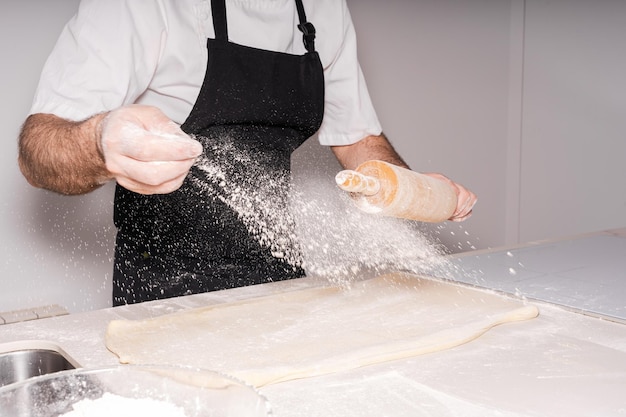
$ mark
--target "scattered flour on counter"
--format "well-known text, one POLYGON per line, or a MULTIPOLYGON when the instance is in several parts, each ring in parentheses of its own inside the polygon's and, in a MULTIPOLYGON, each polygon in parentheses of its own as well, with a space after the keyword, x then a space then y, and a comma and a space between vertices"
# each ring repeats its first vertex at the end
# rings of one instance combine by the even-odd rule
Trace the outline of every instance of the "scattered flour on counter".
POLYGON ((105 393, 103 396, 97 399, 84 399, 73 404, 73 410, 61 415, 61 417, 135 417, 139 416, 162 417, 187 417, 182 408, 168 402, 147 398, 132 398, 124 397, 109 393, 105 393))

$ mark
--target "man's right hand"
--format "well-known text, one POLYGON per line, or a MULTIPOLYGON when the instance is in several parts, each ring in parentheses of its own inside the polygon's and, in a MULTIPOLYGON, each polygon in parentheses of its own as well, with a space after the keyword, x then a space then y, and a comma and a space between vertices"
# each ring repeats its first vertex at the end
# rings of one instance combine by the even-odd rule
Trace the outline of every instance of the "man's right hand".
POLYGON ((100 136, 99 149, 103 156, 107 169, 118 184, 132 191, 143 194, 164 194, 177 190, 182 184, 189 170, 202 151, 201 144, 187 135, 172 121, 157 108, 143 105, 130 105, 111 111, 100 120, 99 127, 100 136))

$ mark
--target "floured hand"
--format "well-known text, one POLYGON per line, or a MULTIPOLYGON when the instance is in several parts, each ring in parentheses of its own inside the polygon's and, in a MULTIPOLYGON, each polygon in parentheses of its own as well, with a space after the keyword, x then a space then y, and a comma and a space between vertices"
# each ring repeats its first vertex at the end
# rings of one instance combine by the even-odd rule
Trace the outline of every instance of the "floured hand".
POLYGON ((132 191, 143 194, 165 194, 177 190, 182 184, 189 170, 202 151, 201 144, 184 133, 177 124, 172 121, 156 107, 137 105, 130 105, 113 111, 103 118, 100 125, 100 148, 105 160, 107 169, 120 185, 132 191))

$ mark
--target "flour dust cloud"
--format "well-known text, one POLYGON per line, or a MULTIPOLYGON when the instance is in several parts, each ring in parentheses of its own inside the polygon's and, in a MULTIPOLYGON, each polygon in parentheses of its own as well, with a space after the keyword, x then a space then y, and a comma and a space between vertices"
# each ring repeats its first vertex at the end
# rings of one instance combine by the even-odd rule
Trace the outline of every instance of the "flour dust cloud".
POLYGON ((335 197, 326 200, 308 199, 306 194, 294 193, 297 197, 292 206, 298 229, 299 240, 303 250, 304 267, 308 274, 324 276, 339 283, 349 281, 363 271, 378 273, 393 271, 406 271, 418 274, 433 275, 443 278, 447 277, 450 266, 444 256, 444 248, 430 241, 426 234, 420 231, 418 223, 395 218, 379 216, 362 212, 356 208, 348 195, 334 188, 334 183, 315 185, 330 188, 328 197, 335 197))
POLYGON ((356 208, 347 194, 336 187, 332 177, 328 180, 313 178, 293 182, 288 170, 276 169, 271 163, 240 144, 234 147, 231 141, 227 140, 223 143, 210 145, 212 149, 205 149, 205 153, 196 163, 196 171, 200 173, 191 178, 195 186, 209 197, 218 199, 235 211, 250 233, 262 247, 270 248, 274 256, 295 267, 303 267, 308 275, 322 276, 337 284, 348 283, 364 271, 372 272, 403 271, 448 278, 451 267, 444 256, 444 248, 438 244, 414 222, 364 213, 356 208))

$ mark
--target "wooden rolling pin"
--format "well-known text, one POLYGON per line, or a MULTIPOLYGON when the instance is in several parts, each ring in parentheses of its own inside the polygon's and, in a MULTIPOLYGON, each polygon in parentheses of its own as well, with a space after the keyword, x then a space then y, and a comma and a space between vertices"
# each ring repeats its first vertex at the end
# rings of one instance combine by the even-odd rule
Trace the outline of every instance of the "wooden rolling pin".
POLYGON ((441 222, 450 218, 456 209, 457 203, 457 195, 452 186, 445 182, 383 161, 371 160, 362 164, 355 170, 345 170, 338 173, 335 178, 338 186, 345 191, 350 192, 358 208, 369 213, 377 213, 382 215, 426 222, 441 222))

